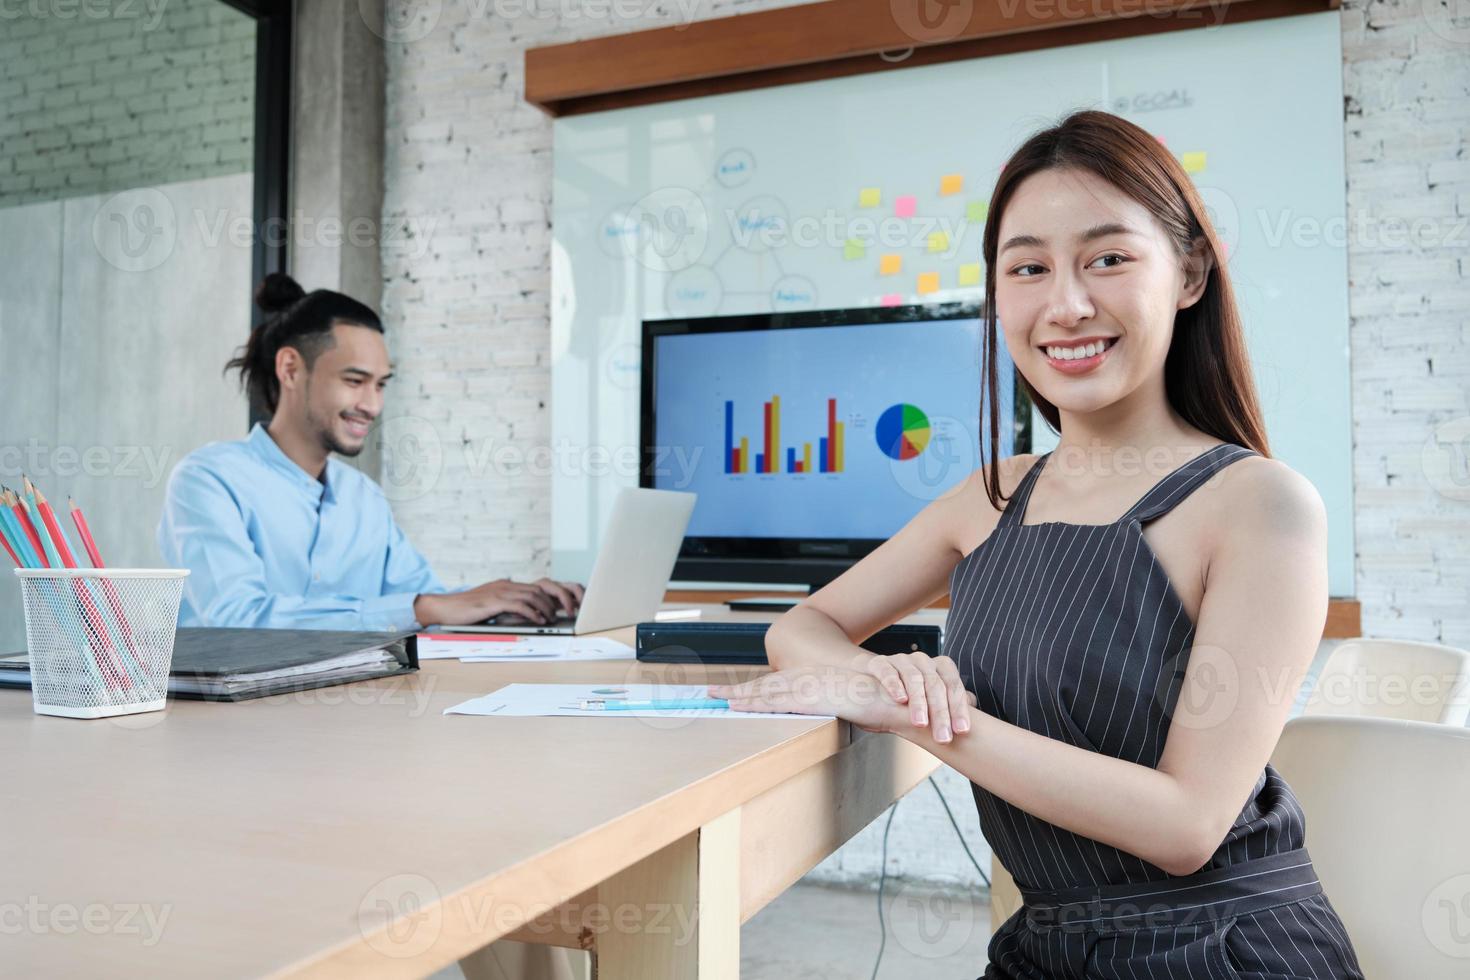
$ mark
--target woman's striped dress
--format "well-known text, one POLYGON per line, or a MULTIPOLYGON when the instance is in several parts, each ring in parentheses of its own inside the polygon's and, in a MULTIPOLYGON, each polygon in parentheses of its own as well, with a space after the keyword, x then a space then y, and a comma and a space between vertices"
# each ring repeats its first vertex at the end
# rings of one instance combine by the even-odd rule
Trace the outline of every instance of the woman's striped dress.
MULTIPOLYGON (((1050 454, 1042 456, 1021 481, 991 535, 960 562, 953 574, 945 645, 981 710, 1007 722, 1085 749, 1155 768, 1160 760, 1190 656, 1195 627, 1141 531, 1221 469, 1253 451, 1223 442, 1167 475, 1118 521, 1108 525, 1023 524, 1028 497, 1050 454)), ((1244 808, 1208 863, 1194 875, 1174 876, 1129 853, 1049 824, 975 785, 973 789, 985 837, 1022 892, 1025 905, 992 936, 986 977, 1171 978, 1362 978, 1351 942, 1316 878, 1304 846, 1304 816, 1287 783, 1267 764, 1244 808)))

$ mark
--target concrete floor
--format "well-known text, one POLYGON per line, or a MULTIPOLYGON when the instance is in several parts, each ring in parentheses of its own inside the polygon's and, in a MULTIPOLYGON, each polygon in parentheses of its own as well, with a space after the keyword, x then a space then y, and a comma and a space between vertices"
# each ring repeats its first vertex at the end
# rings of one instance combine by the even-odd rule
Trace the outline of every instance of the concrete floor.
MULTIPOLYGON (((877 893, 800 883, 785 892, 741 929, 741 978, 751 980, 867 980, 872 974, 880 943, 877 893)), ((990 931, 988 902, 983 898, 954 897, 925 884, 888 881, 883 899, 887 937, 878 978, 923 978, 927 980, 973 980, 983 974, 990 931)))
MULTIPOLYGON (((872 975, 880 944, 877 893, 801 882, 785 892, 741 929, 741 980, 868 980, 872 975)), ((884 894, 886 941, 877 977, 892 980, 921 977, 925 980, 973 980, 983 974, 990 935, 988 903, 982 898, 957 897, 918 882, 888 881, 884 894)), ((477 973, 477 980, 511 980, 498 960, 477 973)), ((435 973, 431 980, 463 980, 463 972, 456 966, 435 973)), ((585 974, 586 958, 580 958, 580 967, 554 974, 571 980, 585 974)))

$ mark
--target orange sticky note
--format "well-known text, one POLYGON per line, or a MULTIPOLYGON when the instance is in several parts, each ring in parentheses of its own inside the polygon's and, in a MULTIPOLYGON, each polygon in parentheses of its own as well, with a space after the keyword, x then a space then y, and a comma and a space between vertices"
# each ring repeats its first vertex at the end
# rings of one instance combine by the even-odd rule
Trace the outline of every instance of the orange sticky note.
POLYGON ((959 174, 947 174, 940 177, 940 187, 939 192, 941 196, 951 195, 959 193, 963 190, 963 175, 959 174))
POLYGON ((920 273, 917 279, 917 292, 921 295, 933 293, 939 291, 940 280, 939 273, 935 272, 920 273))
POLYGON ((894 275, 900 273, 902 268, 902 259, 901 255, 893 253, 887 253, 880 256, 879 271, 880 275, 894 275))

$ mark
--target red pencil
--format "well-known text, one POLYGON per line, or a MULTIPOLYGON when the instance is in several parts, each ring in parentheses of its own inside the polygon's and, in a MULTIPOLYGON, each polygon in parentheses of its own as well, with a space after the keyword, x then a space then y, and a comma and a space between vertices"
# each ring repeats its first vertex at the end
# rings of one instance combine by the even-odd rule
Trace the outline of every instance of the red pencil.
POLYGON ((105 568, 104 564, 83 513, 73 499, 69 498, 68 502, 72 517, 80 538, 94 568, 105 568))
MULTIPOLYGON (((101 585, 109 606, 117 621, 130 655, 141 671, 142 665, 138 656, 135 640, 112 582, 103 577, 101 585)), ((68 498, 69 509, 83 545, 94 568, 101 569, 105 567, 104 563, 84 515, 80 508, 72 498, 68 498)))

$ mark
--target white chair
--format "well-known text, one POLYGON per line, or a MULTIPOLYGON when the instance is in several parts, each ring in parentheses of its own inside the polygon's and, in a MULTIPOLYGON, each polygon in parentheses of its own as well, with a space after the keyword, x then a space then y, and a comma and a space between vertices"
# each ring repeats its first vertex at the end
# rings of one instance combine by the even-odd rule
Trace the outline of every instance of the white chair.
MULTIPOLYGON (((1328 657, 1316 679, 1301 715, 1305 717, 1347 716, 1383 718, 1438 723, 1462 728, 1470 717, 1470 651, 1424 642, 1359 637, 1341 642, 1328 657)), ((993 931, 1022 906, 1022 898, 1009 873, 992 856, 991 867, 991 922, 993 931)), ((1466 963, 1466 973, 1470 976, 1470 962, 1466 963)))
POLYGON ((1426 722, 1374 718, 1318 716, 1289 720, 1271 760, 1300 801, 1306 814, 1306 844, 1327 895, 1341 917, 1367 977, 1412 977, 1416 980, 1461 980, 1470 975, 1470 834, 1465 833, 1465 819, 1470 810, 1470 729, 1426 722))
POLYGON ((1389 718, 1464 726, 1470 716, 1470 651, 1429 643, 1401 640, 1358 638, 1344 641, 1332 652, 1323 667, 1303 709, 1302 716, 1347 716, 1389 718))

